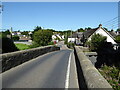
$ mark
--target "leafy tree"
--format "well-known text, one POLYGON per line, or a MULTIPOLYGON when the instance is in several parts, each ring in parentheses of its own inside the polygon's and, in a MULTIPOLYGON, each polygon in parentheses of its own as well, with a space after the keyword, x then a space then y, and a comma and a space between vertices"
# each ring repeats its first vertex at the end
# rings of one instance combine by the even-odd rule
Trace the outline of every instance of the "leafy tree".
POLYGON ((1 33, 2 37, 7 37, 7 35, 11 35, 10 31, 8 30, 5 31, 1 33))
POLYGON ((40 46, 44 46, 48 45, 49 41, 50 43, 52 39, 52 36, 53 32, 48 30, 39 30, 35 32, 33 36, 33 41, 40 45, 40 46))
POLYGON ((12 36, 12 38, 14 41, 18 41, 20 39, 19 36, 12 36))
POLYGON ((120 42, 120 35, 119 35, 115 37, 116 41, 116 42, 120 42))
POLYGON ((95 34, 90 38, 92 39, 85 44, 89 45, 91 51, 98 51, 103 44, 105 42, 106 42, 107 37, 103 36, 99 34, 95 34))
POLYGON ((38 26, 34 29, 33 33, 36 31, 43 29, 39 26, 38 26))
POLYGON ((6 37, 2 37, 1 39, 0 37, 0 41, 2 41, 2 47, 0 43, 0 48, 2 51, 2 53, 6 53, 11 52, 18 51, 18 50, 14 43, 12 39, 6 37))
POLYGON ((82 28, 81 28, 77 30, 78 32, 82 32, 86 31, 82 28))
POLYGON ((86 30, 90 30, 92 28, 89 27, 87 28, 84 29, 86 30))
POLYGON ((20 33, 23 35, 29 35, 29 31, 24 31, 20 33))
POLYGON ((120 31, 120 29, 117 29, 117 31, 120 31))

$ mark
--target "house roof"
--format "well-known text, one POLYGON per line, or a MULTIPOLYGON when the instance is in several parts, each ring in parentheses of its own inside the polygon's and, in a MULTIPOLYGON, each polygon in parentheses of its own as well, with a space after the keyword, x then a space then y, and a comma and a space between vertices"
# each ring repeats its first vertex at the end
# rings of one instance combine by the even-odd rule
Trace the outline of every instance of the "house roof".
POLYGON ((67 38, 81 38, 83 36, 83 32, 76 32, 74 33, 70 36, 67 38))
POLYGON ((89 38, 98 28, 93 28, 95 29, 90 29, 83 33, 83 34, 85 38, 89 38))
POLYGON ((109 32, 107 31, 103 28, 102 27, 101 23, 99 26, 99 27, 92 29, 90 29, 83 33, 84 37, 87 39, 88 38, 96 31, 100 28, 103 29, 110 37, 114 39, 116 36, 116 35, 113 31, 109 32))
POLYGON ((115 38, 117 35, 115 32, 111 31, 109 33, 115 38))

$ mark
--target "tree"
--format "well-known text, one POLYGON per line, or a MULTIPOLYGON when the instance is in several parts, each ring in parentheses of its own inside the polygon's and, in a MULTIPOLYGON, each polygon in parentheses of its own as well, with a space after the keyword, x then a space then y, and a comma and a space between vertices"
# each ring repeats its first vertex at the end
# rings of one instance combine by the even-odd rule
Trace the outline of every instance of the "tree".
POLYGON ((117 31, 120 31, 120 29, 117 29, 117 31))
POLYGON ((116 42, 120 42, 120 35, 119 35, 115 37, 116 41, 116 42))
POLYGON ((0 37, 0 41, 2 41, 2 47, 0 43, 0 48, 2 51, 2 53, 6 53, 11 52, 18 51, 18 50, 14 43, 12 39, 6 37, 2 37, 1 39, 0 37))
POLYGON ((14 41, 18 41, 20 39, 19 36, 15 35, 17 36, 12 36, 12 38, 14 41))
POLYGON ((98 51, 100 49, 104 42, 106 42, 107 37, 105 36, 103 36, 99 34, 95 34, 90 38, 92 39, 85 44, 88 44, 89 46, 91 51, 98 51))
POLYGON ((43 29, 39 26, 38 26, 34 29, 33 33, 36 31, 43 29))
POLYGON ((82 28, 81 28, 77 30, 78 32, 82 32, 86 31, 82 28))
POLYGON ((24 31, 20 33, 23 35, 29 35, 29 31, 24 31))
POLYGON ((33 35, 33 41, 40 45, 40 46, 44 46, 48 45, 49 41, 50 43, 52 39, 52 36, 53 32, 48 30, 40 30, 36 31, 33 35))

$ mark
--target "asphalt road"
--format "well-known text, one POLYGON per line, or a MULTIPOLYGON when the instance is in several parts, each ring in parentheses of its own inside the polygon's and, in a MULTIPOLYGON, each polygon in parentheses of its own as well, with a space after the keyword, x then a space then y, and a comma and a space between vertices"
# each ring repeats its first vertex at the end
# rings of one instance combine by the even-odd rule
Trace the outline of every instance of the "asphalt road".
POLYGON ((65 45, 61 45, 61 50, 45 54, 23 64, 9 70, 3 73, 2 74, 2 88, 78 88, 78 83, 76 69, 75 61, 73 51, 68 49, 67 48, 65 45))

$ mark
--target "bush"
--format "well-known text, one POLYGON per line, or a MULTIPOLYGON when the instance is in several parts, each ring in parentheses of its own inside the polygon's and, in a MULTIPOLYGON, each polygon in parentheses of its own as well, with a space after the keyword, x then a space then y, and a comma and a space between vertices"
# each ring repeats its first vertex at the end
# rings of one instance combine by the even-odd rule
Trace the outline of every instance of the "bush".
POLYGON ((49 45, 54 45, 54 42, 52 41, 47 44, 49 45))
POLYGON ((91 51, 95 51, 99 50, 101 46, 102 46, 104 42, 106 42, 107 37, 106 39, 106 37, 99 34, 94 34, 91 38, 91 40, 86 42, 86 43, 89 47, 91 51))
POLYGON ((73 43, 67 43, 67 47, 73 49, 75 44, 73 43))
POLYGON ((110 84, 113 88, 115 90, 120 90, 120 68, 113 66, 109 66, 106 65, 102 66, 99 70, 99 71, 103 76, 110 84))
POLYGON ((52 31, 46 30, 38 30, 40 31, 36 31, 33 36, 33 38, 34 36, 33 41, 39 45, 40 46, 44 46, 48 45, 49 41, 50 43, 52 39, 52 33, 53 35, 52 31))
MULTIPOLYGON (((17 48, 12 40, 12 39, 6 37, 2 37, 1 39, 0 37, 0 41, 2 41, 2 46, 0 46, 1 49, 2 47, 2 53, 6 53, 11 52, 18 51, 18 48, 17 48)), ((1 44, 0 43, 0 45, 1 45, 1 44)))
POLYGON ((40 45, 35 42, 33 42, 32 45, 29 45, 30 48, 34 48, 39 47, 39 46, 40 45))
POLYGON ((12 38, 14 41, 18 41, 20 39, 19 36, 12 36, 12 38))
POLYGON ((116 42, 120 42, 120 35, 119 35, 115 37, 116 41, 116 42))

